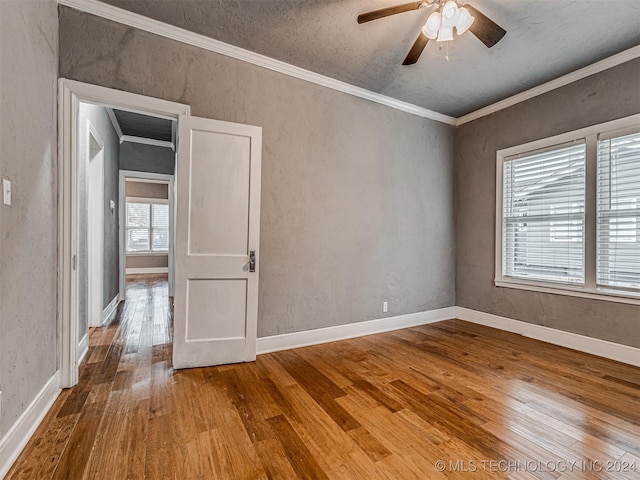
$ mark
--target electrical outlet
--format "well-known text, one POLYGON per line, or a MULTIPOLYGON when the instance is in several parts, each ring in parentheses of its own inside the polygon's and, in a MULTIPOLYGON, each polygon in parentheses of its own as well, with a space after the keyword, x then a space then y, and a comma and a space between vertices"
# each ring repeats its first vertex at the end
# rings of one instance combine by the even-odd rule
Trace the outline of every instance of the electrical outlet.
POLYGON ((386 301, 384 302, 383 303, 383 313, 387 313, 388 311, 388 302, 386 301))
POLYGON ((11 183, 9 179, 5 178, 2 179, 3 200, 3 204, 9 206, 11 205, 11 183))

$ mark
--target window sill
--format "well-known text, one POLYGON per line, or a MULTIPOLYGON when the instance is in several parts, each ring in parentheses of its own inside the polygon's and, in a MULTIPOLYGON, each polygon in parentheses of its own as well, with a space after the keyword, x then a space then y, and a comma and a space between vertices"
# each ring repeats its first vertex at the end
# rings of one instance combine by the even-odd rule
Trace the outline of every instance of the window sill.
POLYGON ((162 252, 143 252, 137 251, 135 252, 125 252, 126 257, 127 256, 168 256, 169 252, 168 251, 162 252))
POLYGON ((605 290, 589 290, 583 287, 575 287, 553 284, 538 282, 535 283, 531 282, 520 281, 513 279, 506 280, 495 279, 495 286, 499 287, 519 289, 537 292, 578 297, 635 305, 640 305, 640 294, 635 294, 631 292, 621 292, 605 290))

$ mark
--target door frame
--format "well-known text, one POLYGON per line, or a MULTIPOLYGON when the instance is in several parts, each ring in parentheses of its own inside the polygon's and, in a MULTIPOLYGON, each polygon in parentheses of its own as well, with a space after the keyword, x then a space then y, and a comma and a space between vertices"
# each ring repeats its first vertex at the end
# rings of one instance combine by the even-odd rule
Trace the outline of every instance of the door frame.
POLYGON ((190 106, 183 104, 76 81, 60 78, 58 82, 58 200, 57 204, 58 218, 58 262, 57 283, 58 287, 57 322, 57 333, 58 343, 57 362, 60 372, 61 388, 69 388, 78 383, 78 363, 77 358, 78 340, 78 272, 77 268, 78 248, 78 159, 79 155, 78 146, 79 102, 85 102, 165 118, 179 120, 181 115, 190 116, 190 106))
POLYGON ((174 296, 175 286, 175 230, 174 175, 127 170, 119 170, 119 177, 119 281, 120 301, 125 300, 126 286, 126 227, 125 223, 126 219, 125 203, 126 203, 125 183, 127 178, 143 179, 148 180, 157 180, 168 183, 169 225, 169 232, 170 238, 168 256, 168 288, 170 297, 174 296))
MULTIPOLYGON (((102 326, 104 269, 104 143, 99 134, 89 119, 86 119, 86 185, 87 217, 87 277, 88 293, 87 300, 88 328, 102 326), (92 183, 93 171, 97 166, 100 170, 97 180, 97 192, 92 183), (98 145, 97 149, 92 148, 92 139, 98 145), (96 263, 96 253, 101 260, 96 263), (98 151, 97 155, 91 155, 94 150, 98 151), (94 231, 97 226, 100 233, 96 236, 97 231, 94 231), (97 316, 99 322, 95 321, 97 316), (92 210, 97 207, 97 211, 92 210)), ((82 355, 83 351, 78 353, 82 355)))

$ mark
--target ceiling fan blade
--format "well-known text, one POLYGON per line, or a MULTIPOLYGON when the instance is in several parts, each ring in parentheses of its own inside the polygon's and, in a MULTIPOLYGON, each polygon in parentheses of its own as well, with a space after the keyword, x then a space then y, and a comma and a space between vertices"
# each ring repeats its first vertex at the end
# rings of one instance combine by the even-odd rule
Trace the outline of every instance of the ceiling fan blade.
POLYGON ((430 39, 421 32, 417 38, 414 43, 403 62, 403 65, 408 65, 415 64, 418 60, 420 56, 427 44, 430 39))
POLYGON ((361 14, 357 18, 357 22, 360 24, 389 16, 414 10, 418 10, 423 3, 429 3, 428 1, 422 0, 393 6, 361 14))
POLYGON ((464 5, 464 6, 474 18, 475 20, 469 29, 473 34, 489 48, 493 47, 496 44, 503 38, 507 31, 505 30, 490 19, 470 5, 464 5))

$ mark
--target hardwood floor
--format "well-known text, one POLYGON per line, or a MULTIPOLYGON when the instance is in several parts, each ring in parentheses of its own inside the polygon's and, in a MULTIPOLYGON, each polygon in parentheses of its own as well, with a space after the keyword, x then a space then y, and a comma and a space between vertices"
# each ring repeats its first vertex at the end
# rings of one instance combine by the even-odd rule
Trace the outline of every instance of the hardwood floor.
POLYGON ((135 277, 128 285, 127 298, 109 327, 91 330, 90 347, 77 386, 62 393, 7 477, 11 479, 329 479, 513 478, 518 479, 640 478, 640 446, 640 369, 473 324, 455 320, 344 341, 259 356, 255 363, 177 371, 171 369, 171 332, 166 279, 159 277, 135 277))

